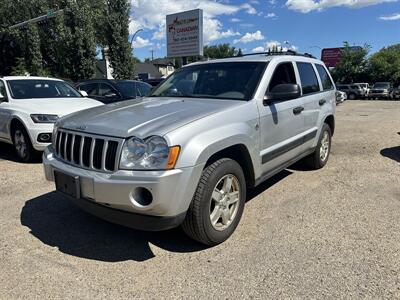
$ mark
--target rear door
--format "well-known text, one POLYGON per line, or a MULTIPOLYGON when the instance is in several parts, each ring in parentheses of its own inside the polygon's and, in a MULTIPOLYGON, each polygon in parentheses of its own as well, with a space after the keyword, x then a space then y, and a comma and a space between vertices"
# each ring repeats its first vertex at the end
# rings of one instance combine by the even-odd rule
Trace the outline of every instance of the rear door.
MULTIPOLYGON (((263 175, 267 175, 280 167, 299 155, 299 144, 301 144, 301 139, 300 135, 304 126, 304 118, 301 110, 302 104, 301 98, 288 100, 264 103, 259 107, 260 115, 260 142, 261 150, 260 154, 262 163, 261 170, 263 175)), ((291 83, 298 84, 295 73, 293 62, 281 62, 275 67, 266 92, 269 92, 274 87, 279 84, 291 83)))

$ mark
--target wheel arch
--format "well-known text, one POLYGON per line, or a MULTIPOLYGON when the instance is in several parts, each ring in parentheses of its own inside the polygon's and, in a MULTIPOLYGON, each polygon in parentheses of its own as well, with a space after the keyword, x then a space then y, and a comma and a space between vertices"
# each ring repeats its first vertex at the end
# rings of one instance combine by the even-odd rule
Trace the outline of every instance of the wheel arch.
POLYGON ((235 144, 220 150, 212 154, 208 159, 206 163, 204 168, 205 168, 221 158, 229 158, 236 161, 241 167, 245 176, 246 182, 247 187, 253 187, 255 183, 255 177, 254 168, 251 156, 249 151, 244 144, 235 144))
POLYGON ((334 135, 335 127, 335 119, 334 115, 329 115, 325 117, 324 122, 324 123, 328 124, 329 128, 330 126, 332 136, 334 135))
POLYGON ((10 139, 13 143, 14 142, 13 139, 14 138, 13 135, 15 129, 19 126, 21 126, 27 133, 30 139, 31 139, 31 137, 28 130, 27 129, 23 121, 19 118, 15 116, 14 116, 9 124, 9 129, 10 139))

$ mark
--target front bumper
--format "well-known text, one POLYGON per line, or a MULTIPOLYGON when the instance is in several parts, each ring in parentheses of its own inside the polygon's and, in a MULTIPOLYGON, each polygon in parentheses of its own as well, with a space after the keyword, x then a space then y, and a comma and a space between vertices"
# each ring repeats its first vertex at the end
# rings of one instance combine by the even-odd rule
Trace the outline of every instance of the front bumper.
POLYGON ((377 98, 386 98, 390 96, 390 93, 388 92, 379 93, 375 93, 371 92, 368 96, 374 98, 374 97, 377 98))
POLYGON ((192 199, 204 166, 200 165, 193 167, 163 171, 130 171, 122 170, 112 173, 106 173, 83 169, 69 165, 57 159, 47 147, 43 155, 44 172, 47 180, 54 181, 54 170, 70 175, 79 177, 80 199, 70 197, 72 201, 85 210, 103 219, 119 224, 134 228, 145 230, 161 230, 178 226, 184 217, 192 199), (135 201, 135 191, 139 188, 144 188, 151 192, 153 200, 149 205, 144 206, 135 201))
POLYGON ((50 143, 46 143, 38 142, 38 138, 39 134, 44 133, 48 133, 52 134, 54 126, 54 124, 38 123, 34 123, 34 125, 29 126, 27 129, 30 136, 33 148, 38 151, 44 151, 46 147, 50 145, 50 143))

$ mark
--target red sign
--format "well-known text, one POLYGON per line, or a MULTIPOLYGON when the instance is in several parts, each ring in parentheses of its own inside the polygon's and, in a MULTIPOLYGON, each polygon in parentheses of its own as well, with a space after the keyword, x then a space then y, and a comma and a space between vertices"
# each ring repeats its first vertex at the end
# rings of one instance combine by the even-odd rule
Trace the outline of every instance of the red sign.
POLYGON ((324 48, 326 49, 322 49, 321 58, 321 59, 325 64, 328 67, 336 67, 336 65, 340 62, 343 48, 324 48))

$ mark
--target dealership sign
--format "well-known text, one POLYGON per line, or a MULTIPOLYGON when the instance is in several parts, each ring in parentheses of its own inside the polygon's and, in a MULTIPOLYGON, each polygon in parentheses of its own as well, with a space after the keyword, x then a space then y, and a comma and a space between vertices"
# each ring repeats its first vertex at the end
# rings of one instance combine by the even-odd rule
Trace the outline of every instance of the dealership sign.
MULTIPOLYGON (((321 58, 321 59, 325 64, 328 67, 336 67, 337 65, 341 60, 342 54, 342 50, 346 49, 342 47, 339 48, 326 48, 322 49, 321 58)), ((356 51, 362 49, 362 48, 358 46, 349 47, 351 51, 356 51)))
POLYGON ((203 12, 200 8, 195 10, 187 11, 169 15, 166 16, 167 49, 167 57, 173 57, 203 56, 203 12))

